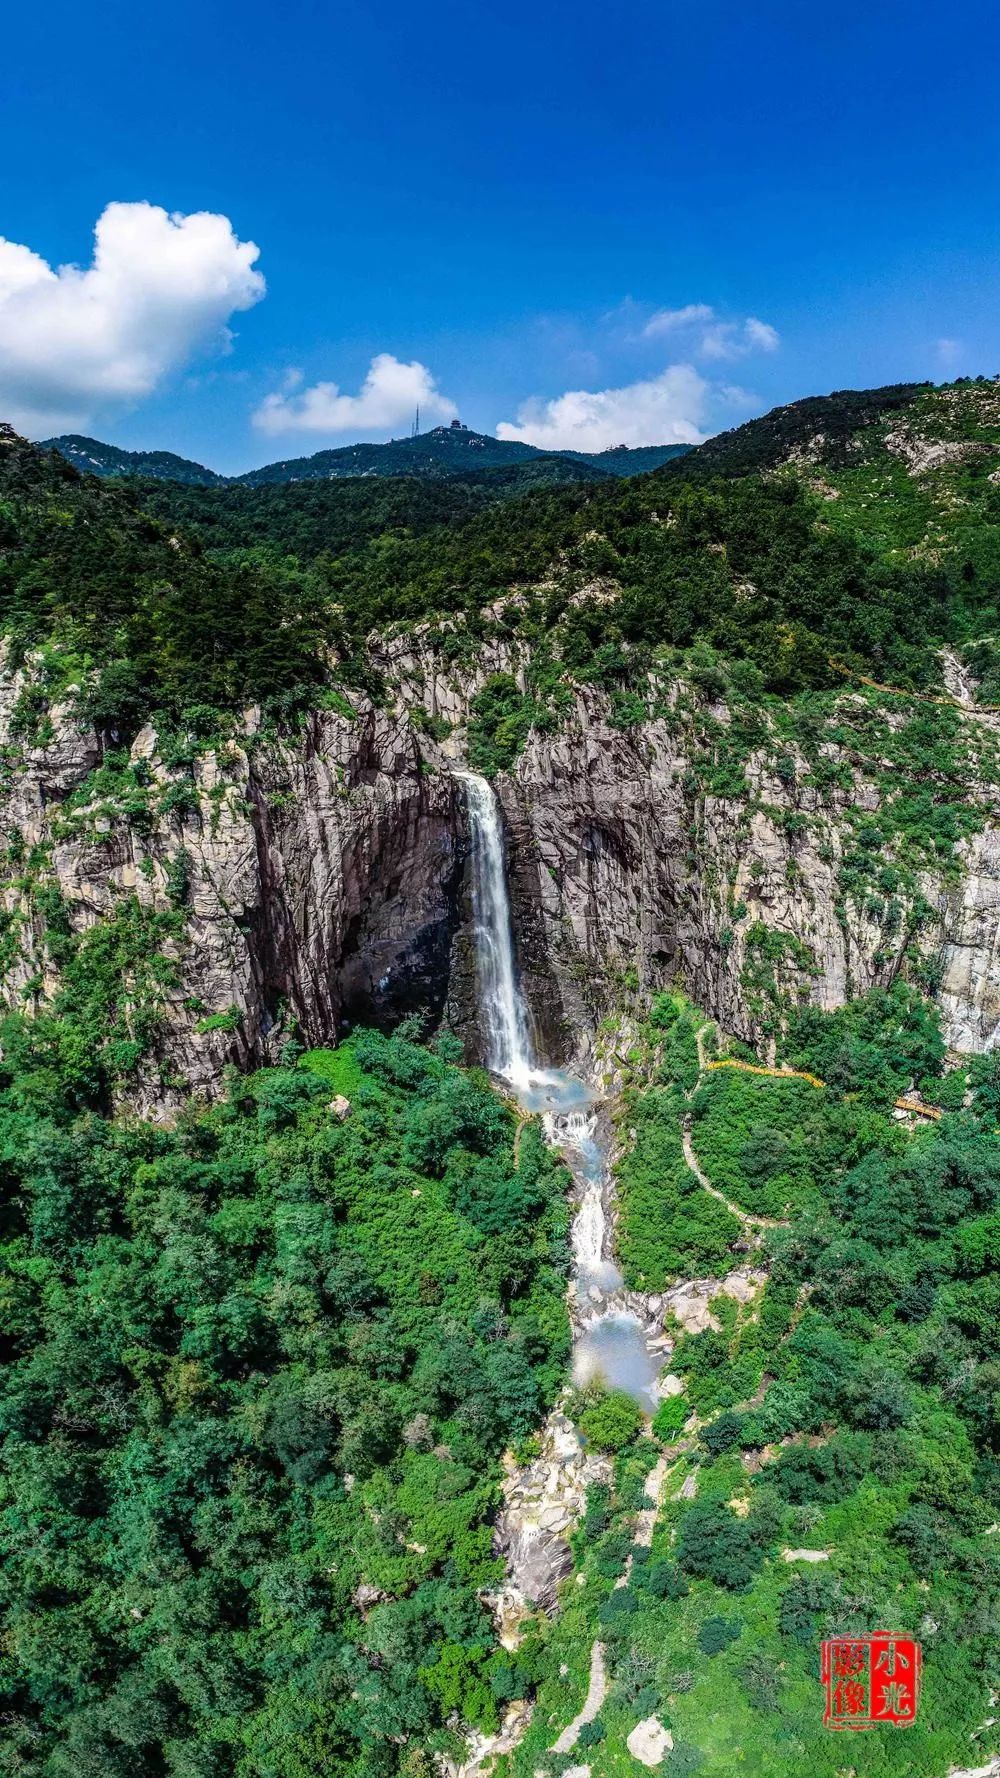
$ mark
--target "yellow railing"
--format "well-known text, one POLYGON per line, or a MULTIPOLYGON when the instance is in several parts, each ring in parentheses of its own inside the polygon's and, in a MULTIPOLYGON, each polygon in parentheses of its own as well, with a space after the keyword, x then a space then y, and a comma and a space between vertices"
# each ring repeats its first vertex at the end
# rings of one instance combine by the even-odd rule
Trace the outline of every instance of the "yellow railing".
POLYGON ((896 1108, 917 1115, 937 1121, 943 1115, 940 1109, 928 1106, 913 1100, 905 1098, 897 1098, 894 1102, 896 1108))
MULTIPOLYGON (((722 1058, 705 1063, 705 1071, 729 1068, 756 1075, 774 1078, 803 1080, 818 1090, 826 1087, 826 1083, 822 1079, 808 1072, 759 1064, 752 1064, 737 1058, 722 1058)), ((913 1099, 900 1097, 894 1101, 895 1108, 936 1121, 942 1117, 940 1109, 926 1105, 913 1099)))
POLYGON ((835 671, 871 689, 875 689, 882 693, 910 698, 951 707, 970 715, 1000 712, 1000 704, 989 704, 967 705, 948 693, 939 694, 898 687, 879 682, 848 667, 831 656, 827 656, 828 665, 835 671))
POLYGON ((824 1088, 826 1084, 823 1080, 810 1073, 791 1069, 751 1064, 736 1058, 723 1058, 705 1063, 706 1070, 713 1070, 723 1068, 731 1068, 757 1075, 788 1079, 801 1079, 816 1088, 824 1088))

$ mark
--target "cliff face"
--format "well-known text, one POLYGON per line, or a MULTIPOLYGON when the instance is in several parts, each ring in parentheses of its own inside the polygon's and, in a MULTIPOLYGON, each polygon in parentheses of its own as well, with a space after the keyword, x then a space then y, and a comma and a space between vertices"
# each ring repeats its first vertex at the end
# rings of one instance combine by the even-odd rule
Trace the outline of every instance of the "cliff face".
POLYGON ((902 916, 843 893, 841 869, 853 832, 850 818, 879 810, 880 788, 854 765, 849 788, 818 792, 801 756, 778 775, 762 753, 746 762, 746 796, 694 795, 689 752, 674 725, 655 721, 625 732, 610 725, 604 700, 584 691, 558 736, 534 735, 501 793, 520 862, 513 885, 526 884, 531 859, 549 960, 567 1025, 586 1028, 599 1008, 605 978, 634 972, 646 984, 679 983, 727 1029, 754 1042, 767 1033, 784 1006, 803 1001, 831 1010, 874 986, 888 986, 899 972, 906 952, 936 967, 945 1038, 956 1051, 978 1052, 992 1047, 1000 1027, 1000 807, 995 790, 969 785, 979 799, 984 827, 957 846, 958 880, 921 870, 915 884, 922 909, 902 916))
MULTIPOLYGON (((39 890, 56 883, 70 932, 85 932, 131 897, 144 909, 177 909, 155 1043, 131 1100, 142 1110, 168 1106, 185 1087, 216 1091, 225 1066, 273 1059, 292 1024, 307 1043, 326 1042, 354 1021, 393 1023, 410 1012, 453 1026, 479 1054, 465 862, 467 843, 462 788, 450 771, 463 752, 462 728, 437 743, 421 718, 360 703, 355 714, 315 713, 294 742, 267 739, 249 718, 240 737, 221 749, 179 759, 147 728, 109 773, 98 739, 57 708, 32 742, 17 733, 24 683, 10 675, 0 687, 1 822, 7 839, 3 996, 7 1005, 44 1006, 60 987, 39 890)), ((680 984, 725 1027, 749 1039, 766 1039, 787 1006, 803 999, 827 1008, 894 978, 905 955, 936 959, 946 1037, 960 1051, 991 1047, 1000 1023, 1000 809, 980 805, 980 829, 960 844, 961 878, 920 875, 921 925, 845 899, 839 873, 854 816, 878 808, 879 786, 857 769, 833 792, 810 788, 804 759, 785 760, 780 775, 763 752, 745 761, 746 794, 718 796, 697 789, 684 724, 662 718, 628 730, 612 726, 604 698, 584 690, 556 734, 534 734, 512 772, 497 782, 507 824, 510 884, 519 957, 543 1055, 559 1060, 588 1047, 590 1030, 624 983, 680 984)), ((392 663, 408 706, 461 725, 484 674, 514 665, 502 650, 468 675, 426 670, 416 659, 392 663)))
POLYGON ((10 959, 3 986, 6 1003, 38 1008, 58 990, 59 977, 38 905, 38 888, 57 883, 71 930, 84 932, 133 897, 143 909, 178 907, 178 935, 164 946, 173 979, 162 993, 160 1031, 136 1101, 143 1109, 170 1102, 170 1082, 212 1092, 227 1061, 243 1065, 272 1058, 293 1022, 306 1043, 326 1042, 346 1021, 394 1022, 414 1009, 438 1019, 448 990, 450 948, 458 927, 463 848, 460 789, 449 775, 429 773, 416 734, 407 722, 363 705, 353 720, 330 712, 311 717, 295 745, 265 741, 250 728, 242 740, 179 765, 165 762, 152 730, 140 732, 130 751, 127 791, 121 774, 108 786, 97 739, 55 709, 51 737, 28 747, 10 730, 19 686, 15 680, 0 703, 0 746, 9 765, 1 820, 10 847, 4 896, 10 959))

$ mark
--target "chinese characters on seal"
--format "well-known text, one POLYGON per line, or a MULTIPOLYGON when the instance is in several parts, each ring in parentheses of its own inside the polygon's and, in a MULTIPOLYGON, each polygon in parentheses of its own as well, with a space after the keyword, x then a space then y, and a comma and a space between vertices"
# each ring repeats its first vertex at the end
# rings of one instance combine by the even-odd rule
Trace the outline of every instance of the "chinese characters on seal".
POLYGON ((915 1640, 882 1631, 855 1637, 823 1640, 821 1673, 826 1695, 824 1725, 831 1729, 862 1730, 885 1724, 905 1726, 915 1722, 919 1700, 921 1669, 921 1648, 915 1640))

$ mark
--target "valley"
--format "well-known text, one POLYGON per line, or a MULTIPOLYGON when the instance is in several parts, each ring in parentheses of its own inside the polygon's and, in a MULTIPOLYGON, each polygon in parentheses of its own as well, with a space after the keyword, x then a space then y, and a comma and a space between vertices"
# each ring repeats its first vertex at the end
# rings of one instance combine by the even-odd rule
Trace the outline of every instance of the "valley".
POLYGON ((997 620, 1000 418, 995 383, 845 393, 795 405, 638 475, 503 486, 403 474, 235 487, 86 475, 6 429, 0 437, 0 1052, 4 1354, 0 1393, 1 1695, 10 1772, 178 1778, 431 1778, 432 1772, 618 1778, 631 1769, 840 1778, 846 1755, 822 1725, 819 1640, 888 1626, 924 1641, 924 1694, 917 1726, 865 1736, 863 1778, 932 1778, 997 1767, 997 1290, 1000 1097, 1000 735, 997 620))

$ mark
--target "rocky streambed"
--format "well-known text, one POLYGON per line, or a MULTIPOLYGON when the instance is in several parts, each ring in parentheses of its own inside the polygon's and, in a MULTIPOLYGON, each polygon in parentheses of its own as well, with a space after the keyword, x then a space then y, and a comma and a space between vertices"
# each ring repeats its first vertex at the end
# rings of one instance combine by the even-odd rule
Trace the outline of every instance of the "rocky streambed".
MULTIPOLYGON (((549 1140, 560 1149, 574 1177, 573 1270, 567 1291, 573 1335, 572 1380, 578 1387, 596 1379, 632 1394, 649 1415, 662 1397, 680 1392, 681 1384, 667 1369, 675 1341, 668 1325, 693 1334, 720 1326, 710 1306, 720 1294, 743 1304, 751 1300, 764 1281, 765 1273, 746 1265, 722 1278, 684 1280, 660 1293, 644 1294, 627 1290, 614 1257, 613 1187, 606 1116, 583 1082, 559 1070, 546 1075, 550 1105, 542 1111, 549 1140), (568 1111, 558 1109, 560 1095, 577 1100, 568 1111)), ((503 1642, 515 1646, 520 1622, 530 1611, 554 1609, 558 1586, 573 1567, 568 1538, 583 1514, 589 1486, 612 1480, 611 1460, 587 1447, 566 1411, 565 1394, 544 1422, 538 1454, 522 1466, 510 1455, 505 1462, 504 1507, 497 1520, 496 1542, 507 1569, 505 1585, 494 1602, 503 1642)), ((543 1089, 536 1087, 534 1108, 543 1089)))

